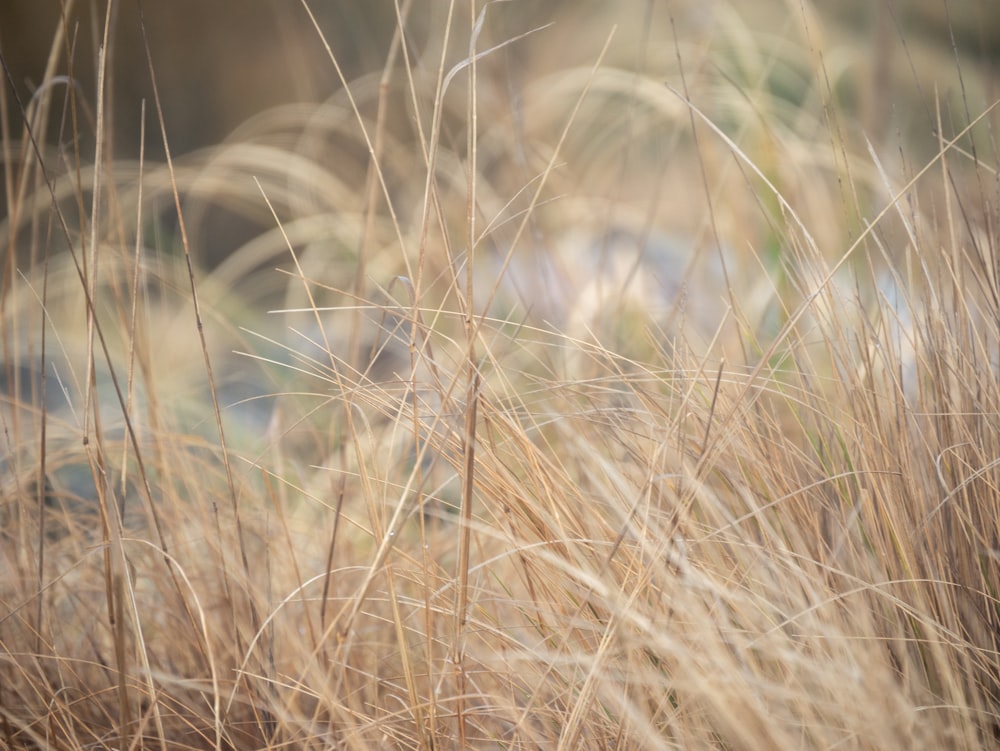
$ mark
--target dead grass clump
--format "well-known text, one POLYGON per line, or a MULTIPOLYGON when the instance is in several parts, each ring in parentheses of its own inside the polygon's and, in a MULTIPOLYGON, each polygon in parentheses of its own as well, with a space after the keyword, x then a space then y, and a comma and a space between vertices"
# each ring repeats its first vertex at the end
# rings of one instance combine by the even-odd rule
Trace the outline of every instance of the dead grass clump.
MULTIPOLYGON (((5 135, 2 454, 0 522, 0 736, 9 748, 342 748, 988 748, 997 738, 1000 304, 995 248, 994 162, 966 138, 994 114, 985 106, 950 137, 940 132, 933 161, 889 163, 862 145, 853 111, 835 106, 836 80, 802 9, 803 35, 768 41, 732 14, 718 40, 649 14, 646 29, 684 40, 671 56, 643 52, 643 34, 629 38, 642 64, 628 69, 620 46, 593 50, 589 66, 533 79, 512 57, 552 30, 521 28, 491 5, 457 10, 414 46, 404 2, 383 72, 343 86, 320 107, 288 107, 256 117, 218 147, 155 165, 107 160, 76 169, 73 150, 36 151, 27 132, 5 135), (204 248, 226 235, 227 253, 204 248)), ((54 103, 50 87, 31 103, 0 100, 30 123, 54 103)), ((159 98, 151 106, 168 154, 159 98)))

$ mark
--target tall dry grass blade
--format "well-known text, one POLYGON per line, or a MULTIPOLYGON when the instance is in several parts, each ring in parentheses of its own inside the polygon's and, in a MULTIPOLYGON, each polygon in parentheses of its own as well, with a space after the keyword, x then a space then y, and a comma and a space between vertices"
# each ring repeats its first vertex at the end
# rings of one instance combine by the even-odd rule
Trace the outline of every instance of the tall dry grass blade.
MULTIPOLYGON (((723 282, 726 288, 726 294, 734 311, 738 309, 733 285, 730 276, 730 270, 722 249, 724 247, 719 230, 714 203, 704 159, 699 141, 699 131, 693 109, 688 109, 694 151, 696 155, 703 189, 705 193, 708 222, 714 244, 719 256, 723 282)), ((681 53, 676 24, 671 14, 670 23, 681 86, 685 99, 691 99, 681 53)), ((749 362, 746 343, 741 336, 739 342, 742 354, 742 362, 749 362)))
MULTIPOLYGON (((118 751, 128 750, 132 731, 131 702, 128 687, 130 676, 126 633, 124 571, 128 563, 121 540, 121 523, 106 463, 103 433, 95 391, 97 385, 94 347, 95 331, 98 325, 94 308, 87 308, 87 336, 82 440, 90 461, 100 504, 105 549, 104 564, 107 615, 114 638, 114 657, 117 670, 118 712, 118 751), (94 441, 92 449, 90 430, 91 412, 93 416, 94 441)), ((106 165, 104 149, 109 129, 110 115, 105 112, 110 93, 105 89, 112 17, 116 5, 112 1, 105 10, 100 46, 97 55, 96 130, 89 245, 90 257, 86 244, 81 250, 83 265, 83 284, 88 286, 90 299, 96 299, 100 278, 98 230, 102 225, 104 186, 102 182, 106 165)))
MULTIPOLYGON (((190 247, 173 166, 162 106, 159 96, 149 40, 141 4, 139 10, 139 23, 160 131, 184 256, 187 268, 195 320, 195 327, 200 341, 219 441, 230 502, 233 512, 243 572, 246 582, 252 580, 242 520, 222 418, 212 365, 205 334, 190 247)), ((259 726, 265 738, 272 737, 274 730, 274 721, 266 708, 257 716, 257 706, 254 702, 252 706, 259 726)), ((261 621, 255 599, 251 594, 246 599, 250 614, 252 631, 258 632, 261 621)), ((222 578, 227 591, 227 599, 235 607, 236 599, 232 591, 224 557, 220 556, 220 562, 223 568, 222 578)), ((241 646, 244 640, 237 626, 234 631, 236 643, 241 646)), ((216 508, 216 531, 221 542, 222 536, 216 508)), ((267 668, 261 657, 262 669, 266 672, 267 668)), ((216 744, 221 743, 217 733, 216 744)))

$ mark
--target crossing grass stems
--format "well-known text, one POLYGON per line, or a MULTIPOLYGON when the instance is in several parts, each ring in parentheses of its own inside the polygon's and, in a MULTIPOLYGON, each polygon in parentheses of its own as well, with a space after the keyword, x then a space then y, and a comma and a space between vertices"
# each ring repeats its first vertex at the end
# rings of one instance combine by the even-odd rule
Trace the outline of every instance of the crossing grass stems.
POLYGON ((997 113, 963 92, 964 125, 947 135, 938 98, 928 103, 937 140, 930 160, 865 142, 826 62, 819 22, 803 4, 779 45, 717 3, 728 32, 701 38, 647 3, 633 9, 647 35, 610 27, 586 66, 532 76, 511 62, 559 32, 537 19, 510 33, 506 5, 453 2, 419 33, 405 1, 381 73, 348 81, 319 21, 312 23, 342 86, 325 103, 266 111, 209 151, 172 157, 157 87, 157 51, 146 45, 153 97, 134 163, 102 149, 113 114, 98 83, 94 143, 87 148, 78 90, 52 84, 58 63, 74 64, 68 27, 56 31, 47 79, 29 102, 15 96, 11 70, 0 103, 23 123, 4 131, 2 502, 0 520, 0 736, 8 748, 356 748, 988 748, 998 730, 998 520, 1000 516, 1000 272, 996 256, 997 162, 988 128, 997 113), (220 204, 257 219, 261 230, 216 267, 201 263, 202 218, 220 204), (674 60, 651 54, 653 29, 673 29, 674 60), (144 158, 145 139, 159 138, 168 157, 161 165, 144 158), (65 131, 42 129, 56 107, 65 108, 65 131), (639 64, 624 68, 617 43, 638 51, 639 64), (527 284, 543 257, 545 286, 527 284))

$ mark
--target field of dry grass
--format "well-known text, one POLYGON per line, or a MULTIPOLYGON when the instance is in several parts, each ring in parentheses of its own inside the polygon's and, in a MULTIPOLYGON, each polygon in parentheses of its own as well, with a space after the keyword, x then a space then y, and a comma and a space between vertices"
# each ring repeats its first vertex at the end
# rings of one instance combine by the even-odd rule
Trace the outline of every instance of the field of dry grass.
POLYGON ((143 17, 71 2, 50 34, 50 68, 30 94, 3 56, 0 346, 0 747, 14 749, 873 749, 994 748, 1000 741, 1000 254, 996 87, 986 51, 963 42, 978 26, 963 13, 945 19, 943 39, 896 12, 832 15, 823 3, 625 2, 619 4, 437 3, 430 12, 407 0, 385 4, 378 69, 348 74, 338 55, 343 36, 303 3, 288 6, 331 90, 319 101, 264 108, 217 144, 173 154, 159 59, 143 17), (112 40, 136 34, 150 93, 138 122, 123 122, 104 83, 119 75, 112 40), (77 59, 77 15, 91 14, 94 58, 77 59), (91 66, 97 94, 66 84, 74 66, 91 66))

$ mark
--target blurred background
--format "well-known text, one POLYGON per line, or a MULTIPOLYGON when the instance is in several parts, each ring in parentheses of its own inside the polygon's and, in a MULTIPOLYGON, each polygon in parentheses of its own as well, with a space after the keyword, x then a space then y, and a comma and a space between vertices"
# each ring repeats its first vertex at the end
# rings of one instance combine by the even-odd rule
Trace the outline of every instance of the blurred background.
MULTIPOLYGON (((498 275, 521 213, 581 93, 591 84, 539 206, 533 209, 532 238, 520 238, 521 278, 573 275, 584 247, 598 269, 616 232, 641 256, 652 227, 662 232, 663 272, 675 287, 690 257, 726 253, 739 260, 735 272, 755 279, 763 265, 780 286, 793 256, 774 224, 785 209, 771 202, 772 185, 807 226, 828 259, 833 261, 901 186, 997 98, 995 70, 1000 61, 1000 18, 991 1, 895 0, 670 0, 546 0, 456 4, 449 30, 449 3, 242 1, 114 2, 107 69, 105 143, 114 160, 123 206, 131 206, 143 102, 146 106, 144 239, 163 257, 180 258, 180 239, 163 162, 164 150, 154 108, 150 62, 155 75, 170 149, 184 171, 178 179, 195 262, 217 273, 218 284, 261 310, 299 305, 274 267, 295 270, 261 191, 273 201, 279 221, 303 220, 293 244, 302 258, 320 259, 311 274, 342 291, 362 272, 382 283, 404 273, 419 246, 425 174, 422 139, 431 121, 437 76, 468 59, 471 29, 478 28, 477 50, 491 50, 478 64, 478 202, 488 274, 498 275), (340 78, 348 82, 370 135, 379 109, 378 84, 404 9, 409 72, 396 58, 385 104, 387 143, 381 167, 393 213, 409 236, 401 242, 385 216, 372 241, 364 232, 368 151, 340 78), (562 245, 573 246, 565 269, 540 270, 531 265, 538 249, 562 245), (684 91, 722 139, 680 103, 684 91), (357 271, 361 242, 370 242, 368 268, 357 271), (733 151, 740 150, 758 173, 748 177, 733 151), (610 37, 599 77, 588 78, 610 37)), ((97 61, 108 5, 101 0, 11 0, 0 4, 0 49, 21 104, 52 97, 52 105, 34 137, 50 149, 49 167, 71 181, 72 111, 64 94, 72 80, 81 163, 91 162, 95 146, 97 61)), ((465 215, 466 81, 458 75, 443 100, 438 182, 445 237, 430 240, 462 252, 465 215)), ((994 150, 995 112, 959 144, 965 155, 994 150)), ((2 111, 6 144, 23 143, 20 110, 7 85, 2 111)), ((879 223, 884 247, 898 255, 909 243, 893 211, 879 223)), ((27 259, 28 232, 9 242, 27 259)), ((971 169, 971 158, 951 159, 949 170, 971 169)), ((453 258, 441 259, 432 272, 441 280, 453 258)), ((112 243, 128 249, 133 242, 128 231, 112 243)), ((977 183, 952 177, 959 190, 977 183)), ((706 283, 715 306, 717 282, 706 283)), ((121 224, 106 224, 109 239, 121 224)))
MULTIPOLYGON (((644 65, 655 75, 657 63, 675 56, 671 17, 684 40, 727 33, 738 22, 748 30, 775 38, 802 38, 802 7, 814 9, 818 26, 808 31, 822 43, 832 69, 851 68, 853 85, 837 92, 866 110, 867 126, 877 139, 910 122, 908 107, 924 107, 936 88, 946 97, 960 85, 955 76, 957 55, 969 77, 1000 64, 1000 16, 991 0, 819 0, 804 4, 774 0, 730 3, 719 0, 626 0, 614 3, 591 0, 522 0, 491 5, 484 32, 492 43, 552 22, 550 27, 517 43, 513 74, 536 76, 554 68, 593 62, 612 24, 619 24, 608 62, 627 66, 644 65)), ((164 2, 116 2, 109 79, 115 114, 114 144, 117 155, 136 155, 140 100, 152 98, 138 8, 142 9, 172 149, 177 154, 218 143, 250 116, 282 103, 322 101, 339 87, 337 76, 304 9, 298 2, 242 0, 238 3, 175 0, 164 2)), ((96 50, 103 25, 106 3, 98 0, 7 0, 0 4, 0 46, 20 96, 27 102, 42 81, 57 28, 65 23, 67 50, 55 64, 56 75, 73 75, 85 102, 94 103, 96 50)), ((386 1, 311 2, 310 6, 348 80, 382 68, 396 24, 394 3, 386 1)), ((408 21, 411 50, 418 54, 443 27, 447 2, 417 3, 408 21)), ((20 124, 16 108, 10 104, 3 114, 9 128, 20 124)), ((161 149, 153 137, 146 143, 152 157, 161 149)), ((54 111, 54 126, 62 115, 54 111)))

